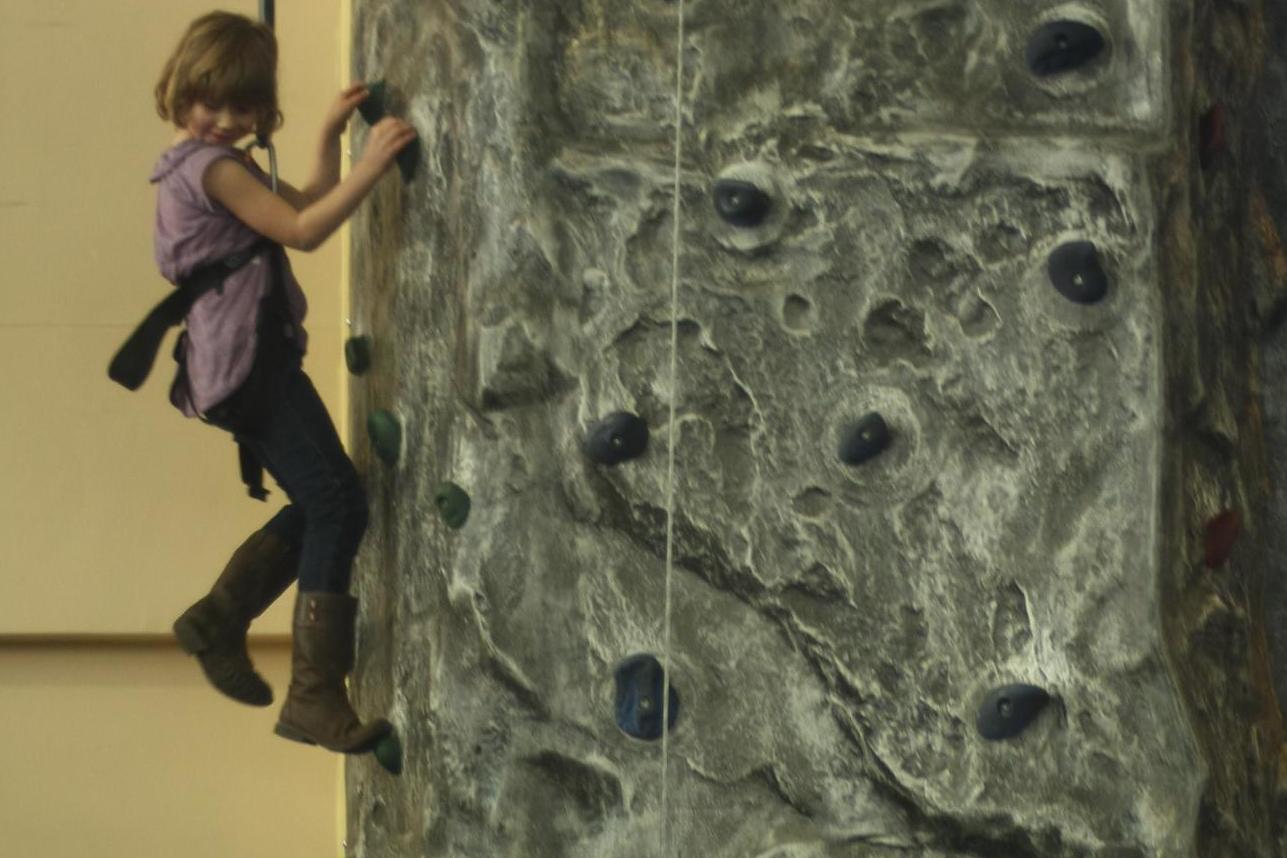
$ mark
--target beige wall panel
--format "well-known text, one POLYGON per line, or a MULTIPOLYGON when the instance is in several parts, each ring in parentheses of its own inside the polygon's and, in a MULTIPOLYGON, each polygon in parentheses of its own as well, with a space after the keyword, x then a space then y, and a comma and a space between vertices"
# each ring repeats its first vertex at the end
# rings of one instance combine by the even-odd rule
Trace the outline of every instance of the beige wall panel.
MULTIPOLYGON (((218 695, 207 686, 194 661, 169 648, 128 647, 32 647, 11 645, 0 649, 0 811, 3 855, 45 858, 271 858, 342 855, 335 805, 340 756, 280 739, 272 733, 279 703, 264 709, 242 706, 218 695)), ((251 656, 281 701, 289 678, 289 648, 282 646, 254 647, 251 656)))
MULTIPOLYGON (((269 504, 248 498, 238 476, 236 447, 230 435, 196 421, 182 421, 165 400, 171 369, 163 364, 142 390, 132 395, 109 383, 85 384, 82 376, 97 368, 98 356, 111 349, 118 332, 112 328, 0 328, 0 362, 9 366, 32 366, 39 354, 38 371, 13 373, 0 415, 0 469, 8 483, 0 497, 0 537, 11 559, 0 579, 0 633, 168 633, 174 617, 202 594, 246 535, 264 523, 286 500, 271 482, 269 504)), ((289 631, 288 599, 283 599, 255 626, 256 630, 289 631)))

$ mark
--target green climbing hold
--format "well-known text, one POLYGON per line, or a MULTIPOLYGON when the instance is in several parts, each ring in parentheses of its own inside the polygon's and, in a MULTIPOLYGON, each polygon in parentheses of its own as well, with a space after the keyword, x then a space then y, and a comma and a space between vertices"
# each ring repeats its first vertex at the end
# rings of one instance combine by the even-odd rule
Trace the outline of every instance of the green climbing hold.
POLYGON ((368 431, 377 453, 386 464, 392 465, 397 462, 401 444, 401 428, 395 416, 386 410, 378 410, 370 414, 368 421, 368 431))
POLYGON ((400 775, 402 771, 402 748, 395 734, 391 733, 380 739, 373 751, 375 757, 382 767, 394 775, 400 775))
POLYGON ((369 369, 371 358, 371 339, 367 336, 357 336, 349 339, 345 346, 345 355, 346 363, 350 372, 356 375, 362 375, 369 369))
POLYGON ((358 105, 357 111, 370 126, 375 124, 386 115, 385 101, 386 97, 386 86, 383 79, 366 84, 369 96, 358 105))
MULTIPOLYGON (((388 114, 388 97, 387 86, 384 79, 366 84, 368 91, 368 97, 358 105, 358 111, 367 124, 373 126, 388 114)), ((396 159, 404 181, 409 183, 414 176, 419 160, 420 143, 418 137, 406 144, 398 153, 396 159)))
POLYGON ((463 488, 450 481, 439 484, 434 495, 435 503, 443 519, 448 526, 454 529, 459 529, 467 520, 471 505, 470 498, 463 488))

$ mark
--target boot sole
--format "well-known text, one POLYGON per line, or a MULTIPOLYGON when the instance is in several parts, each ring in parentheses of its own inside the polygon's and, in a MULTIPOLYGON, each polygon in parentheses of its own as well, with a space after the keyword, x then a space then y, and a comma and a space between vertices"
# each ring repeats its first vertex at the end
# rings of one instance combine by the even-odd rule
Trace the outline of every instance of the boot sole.
MULTIPOLYGON (((191 618, 184 616, 175 621, 172 628, 182 650, 186 653, 198 658, 212 648, 205 634, 191 618)), ((271 688, 264 686, 265 693, 244 692, 222 687, 208 673, 203 662, 202 667, 207 679, 215 690, 238 703, 258 707, 265 707, 272 704, 273 698, 271 688)))
MULTIPOLYGON (((319 743, 302 732, 279 722, 274 729, 275 735, 294 741, 318 747, 319 743)), ((345 750, 328 749, 338 753, 351 754, 362 754, 372 752, 382 739, 392 732, 391 728, 356 747, 345 750)))
POLYGON ((273 730, 277 735, 290 740, 310 745, 317 745, 317 742, 309 738, 304 734, 291 728, 285 726, 279 723, 273 730))

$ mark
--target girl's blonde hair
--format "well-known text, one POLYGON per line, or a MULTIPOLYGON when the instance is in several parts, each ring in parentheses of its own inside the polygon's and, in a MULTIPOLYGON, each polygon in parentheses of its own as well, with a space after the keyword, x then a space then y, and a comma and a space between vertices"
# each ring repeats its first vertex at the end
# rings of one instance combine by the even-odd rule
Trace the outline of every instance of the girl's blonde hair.
POLYGON ((172 119, 177 128, 186 124, 188 112, 196 102, 226 103, 256 113, 256 134, 267 136, 282 126, 285 118, 278 108, 276 79, 277 43, 272 29, 243 15, 218 11, 197 18, 189 27, 165 66, 154 91, 157 113, 163 119, 172 119))

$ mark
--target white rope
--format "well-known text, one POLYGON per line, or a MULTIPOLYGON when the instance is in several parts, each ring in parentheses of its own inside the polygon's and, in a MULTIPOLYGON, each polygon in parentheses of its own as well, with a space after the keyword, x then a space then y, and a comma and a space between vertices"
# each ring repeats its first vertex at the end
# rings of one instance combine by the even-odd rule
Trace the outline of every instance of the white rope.
POLYGON ((675 408, 678 397, 677 376, 677 331, 680 242, 682 124, 682 89, 684 73, 684 0, 679 0, 676 48, 675 137, 671 298, 670 401, 668 431, 667 512, 664 629, 662 656, 663 674, 663 691, 660 703, 662 726, 662 746, 661 833, 663 858, 671 854, 670 848, 667 782, 670 660, 669 656, 671 629, 674 486, 674 464, 677 441, 675 430, 675 408))

